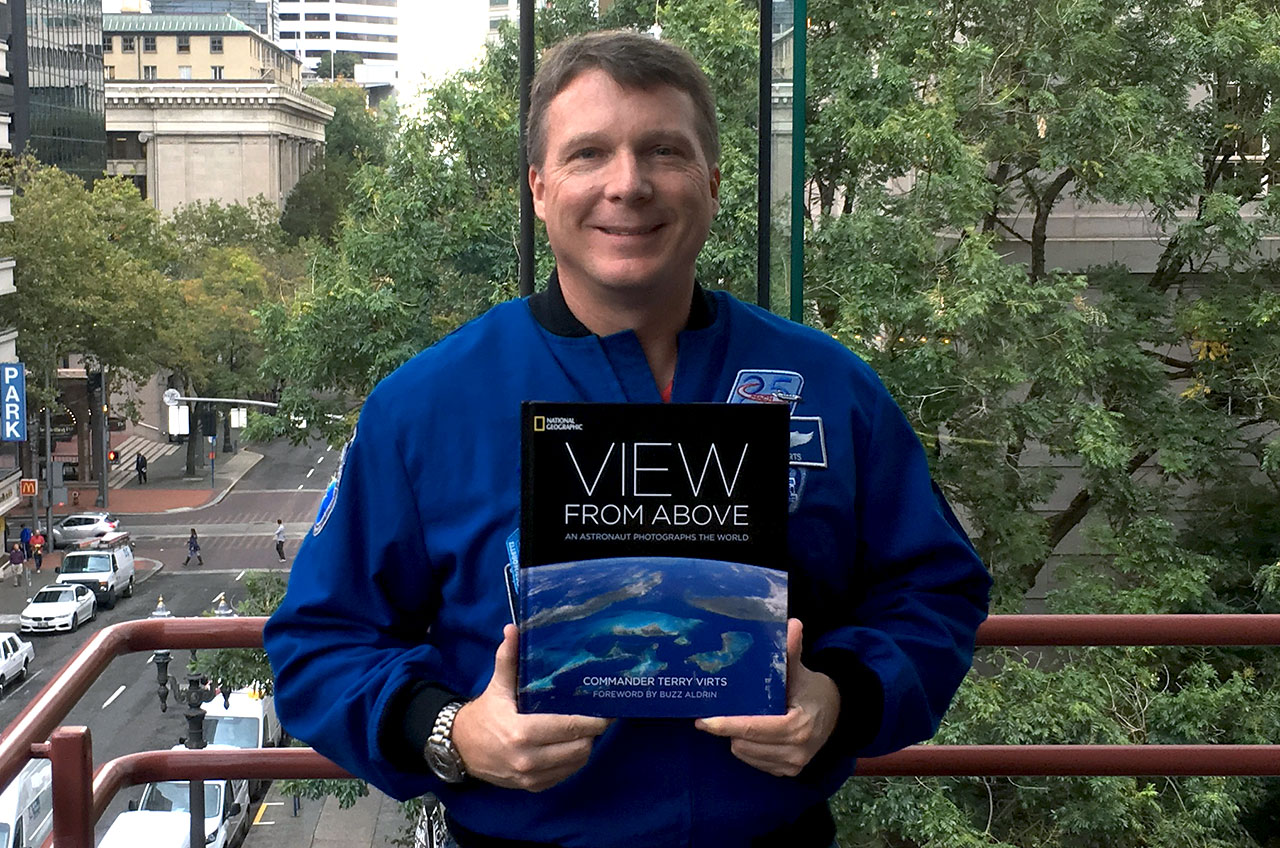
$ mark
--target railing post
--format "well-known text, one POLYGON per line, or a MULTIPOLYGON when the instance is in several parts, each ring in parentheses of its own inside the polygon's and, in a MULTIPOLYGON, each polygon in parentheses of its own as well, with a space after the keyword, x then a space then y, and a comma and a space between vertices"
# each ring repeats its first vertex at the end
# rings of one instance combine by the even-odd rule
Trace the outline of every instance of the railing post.
POLYGON ((55 729, 50 737, 49 756, 52 762, 53 824, 53 848, 93 848, 92 752, 90 730, 83 726, 69 726, 55 729))

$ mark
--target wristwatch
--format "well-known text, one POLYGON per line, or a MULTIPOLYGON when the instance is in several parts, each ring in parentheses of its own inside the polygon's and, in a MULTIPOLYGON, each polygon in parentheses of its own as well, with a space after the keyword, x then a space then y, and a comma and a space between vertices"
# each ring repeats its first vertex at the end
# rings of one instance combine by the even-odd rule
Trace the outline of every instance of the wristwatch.
POLYGON ((453 784, 462 782, 467 776, 466 769, 452 739, 453 726, 456 715, 465 702, 456 700, 448 703, 438 713, 424 751, 425 758, 432 772, 444 782, 453 784))

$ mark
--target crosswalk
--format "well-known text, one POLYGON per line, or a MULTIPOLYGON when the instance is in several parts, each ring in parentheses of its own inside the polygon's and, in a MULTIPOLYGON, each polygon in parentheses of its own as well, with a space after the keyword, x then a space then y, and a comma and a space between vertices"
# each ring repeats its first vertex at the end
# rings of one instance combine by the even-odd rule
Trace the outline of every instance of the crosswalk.
POLYGON ((121 457, 118 466, 111 471, 108 477, 108 486, 113 489, 121 489, 132 480, 137 480, 134 463, 137 453, 141 452, 150 463, 161 457, 176 453, 183 446, 177 443, 161 442, 140 436, 131 436, 115 447, 121 457))

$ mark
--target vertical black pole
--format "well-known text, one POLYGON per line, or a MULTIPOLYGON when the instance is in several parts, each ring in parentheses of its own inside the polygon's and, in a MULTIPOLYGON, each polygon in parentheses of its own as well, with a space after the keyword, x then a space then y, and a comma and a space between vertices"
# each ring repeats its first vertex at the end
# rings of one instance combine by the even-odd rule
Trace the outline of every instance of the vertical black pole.
POLYGON ((532 194, 528 179, 529 166, 527 142, 527 121, 530 97, 530 89, 534 68, 534 0, 520 0, 519 15, 519 105, 520 141, 518 183, 520 188, 519 292, 522 297, 530 295, 534 292, 534 218, 532 194))
POLYGON ((758 241, 757 272, 757 304, 766 310, 770 308, 770 272, 771 186, 772 48, 772 0, 760 0, 759 94, 758 169, 758 241))

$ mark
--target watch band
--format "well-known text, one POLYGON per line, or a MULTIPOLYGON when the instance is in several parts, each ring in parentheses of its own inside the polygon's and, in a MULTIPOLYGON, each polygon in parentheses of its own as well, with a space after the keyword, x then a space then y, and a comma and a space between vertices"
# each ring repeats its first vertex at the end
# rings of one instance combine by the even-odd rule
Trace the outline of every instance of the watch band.
POLYGON ((433 772, 442 780, 448 783, 461 783, 467 776, 466 769, 452 739, 453 726, 457 714, 465 702, 455 699, 443 706, 437 715, 424 752, 425 759, 433 772))

